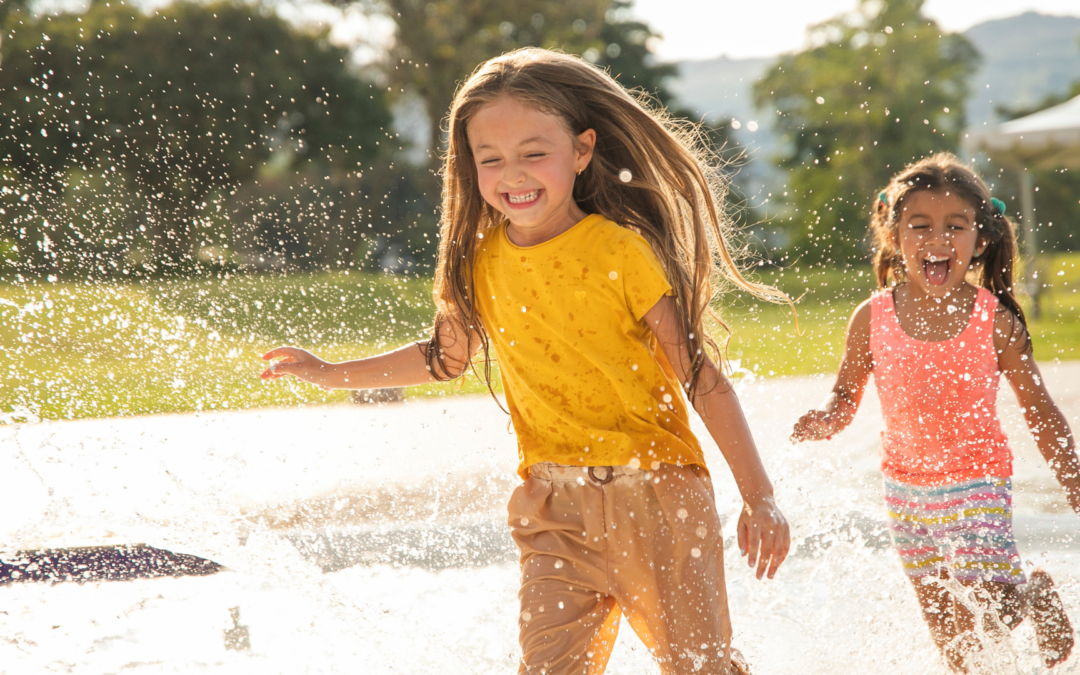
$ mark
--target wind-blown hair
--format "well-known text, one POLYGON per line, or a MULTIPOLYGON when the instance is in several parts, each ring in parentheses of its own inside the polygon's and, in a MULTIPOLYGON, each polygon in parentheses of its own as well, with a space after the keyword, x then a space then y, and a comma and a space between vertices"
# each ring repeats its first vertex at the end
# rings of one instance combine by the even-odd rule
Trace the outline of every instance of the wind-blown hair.
POLYGON ((463 335, 478 334, 484 353, 484 375, 490 387, 489 343, 477 313, 473 281, 474 263, 483 232, 504 222, 506 217, 485 202, 480 193, 475 164, 468 137, 468 123, 481 108, 507 96, 562 119, 569 134, 575 137, 590 128, 597 133, 592 161, 576 179, 572 196, 585 214, 599 214, 646 237, 663 266, 678 306, 681 336, 689 342, 692 359, 688 389, 693 393, 708 351, 720 358, 718 344, 705 325, 706 315, 712 315, 725 330, 729 330, 709 309, 719 283, 724 281, 769 301, 786 301, 788 297, 776 289, 747 281, 740 272, 726 243, 732 228, 722 209, 727 188, 721 160, 707 146, 699 126, 674 119, 643 97, 627 91, 606 73, 578 57, 544 49, 525 48, 494 58, 479 66, 457 92, 448 118, 448 144, 443 171, 441 238, 435 282, 436 313, 434 334, 426 348, 429 369, 436 377, 449 379, 452 373, 443 361, 439 327, 448 321, 463 335), (619 173, 626 169, 633 175, 629 182, 620 181, 619 173))
POLYGON ((916 192, 947 190, 970 204, 975 211, 975 221, 979 231, 979 241, 987 244, 981 255, 973 258, 969 274, 973 282, 991 291, 1026 329, 1026 318, 1014 293, 1014 267, 1018 252, 1015 234, 1016 224, 993 205, 990 189, 978 175, 951 153, 938 153, 910 165, 893 177, 884 191, 886 200, 876 199, 870 223, 870 234, 874 251, 873 262, 879 288, 907 281, 898 244, 898 229, 904 201, 916 192))

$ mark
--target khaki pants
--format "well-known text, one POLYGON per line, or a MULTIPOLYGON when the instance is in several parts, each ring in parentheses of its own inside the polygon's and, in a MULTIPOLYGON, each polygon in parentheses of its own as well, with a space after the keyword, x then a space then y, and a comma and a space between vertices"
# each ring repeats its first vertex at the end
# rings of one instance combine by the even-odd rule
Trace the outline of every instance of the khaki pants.
POLYGON ((723 544, 711 481, 704 469, 663 464, 651 472, 624 467, 573 467, 542 463, 530 467, 530 478, 515 490, 509 505, 509 524, 521 554, 520 635, 523 657, 520 672, 551 675, 603 673, 610 655, 622 613, 666 673, 728 674, 731 630, 723 572, 723 544))

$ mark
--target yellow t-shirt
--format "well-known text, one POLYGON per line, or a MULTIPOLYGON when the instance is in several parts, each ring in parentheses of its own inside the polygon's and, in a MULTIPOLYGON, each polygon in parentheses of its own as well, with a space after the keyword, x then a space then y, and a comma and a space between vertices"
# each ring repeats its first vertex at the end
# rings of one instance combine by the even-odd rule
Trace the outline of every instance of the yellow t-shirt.
POLYGON ((580 466, 633 465, 635 459, 644 470, 656 462, 705 465, 701 449, 689 426, 687 403, 673 371, 642 318, 671 288, 651 247, 641 235, 597 215, 590 215, 559 236, 536 246, 520 247, 509 241, 504 224, 486 232, 475 263, 476 306, 496 353, 519 448, 519 474, 527 479, 529 465, 544 461, 580 466))

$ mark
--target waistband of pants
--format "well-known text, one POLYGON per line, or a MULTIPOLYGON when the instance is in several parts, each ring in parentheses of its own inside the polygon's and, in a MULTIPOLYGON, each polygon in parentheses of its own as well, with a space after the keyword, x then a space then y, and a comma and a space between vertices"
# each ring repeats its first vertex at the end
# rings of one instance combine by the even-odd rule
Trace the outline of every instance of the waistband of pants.
POLYGON ((644 476, 650 472, 642 469, 629 466, 576 466, 564 465, 551 462, 539 462, 529 466, 530 476, 543 480, 556 481, 562 481, 591 482, 599 484, 604 484, 619 476, 631 476, 640 475, 644 476))

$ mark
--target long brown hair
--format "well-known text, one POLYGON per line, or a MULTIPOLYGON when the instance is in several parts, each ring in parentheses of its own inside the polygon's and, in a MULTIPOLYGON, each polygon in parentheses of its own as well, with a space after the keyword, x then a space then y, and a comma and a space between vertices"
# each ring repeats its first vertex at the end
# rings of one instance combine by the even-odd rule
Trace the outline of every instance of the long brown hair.
POLYGON ((699 126, 673 119, 641 95, 630 93, 607 74, 575 55, 527 47, 482 63, 458 91, 448 117, 448 145, 443 172, 441 237, 435 283, 437 311, 434 332, 426 351, 429 369, 438 377, 449 377, 440 344, 439 326, 448 321, 464 335, 478 334, 484 351, 484 376, 490 387, 489 345, 474 303, 473 266, 480 239, 477 234, 502 223, 506 218, 482 199, 467 132, 468 121, 483 107, 508 96, 561 118, 573 137, 593 128, 597 137, 591 162, 577 178, 572 195, 586 214, 596 213, 645 236, 664 268, 679 309, 681 336, 688 341, 692 358, 688 390, 694 393, 707 350, 720 357, 718 345, 705 326, 706 314, 713 315, 725 331, 727 327, 709 310, 718 282, 724 281, 770 301, 788 300, 779 290, 748 281, 741 274, 726 243, 732 228, 721 207, 727 186, 720 159, 708 151, 699 126), (620 181, 619 173, 626 169, 633 175, 629 182, 620 181))
POLYGON ((991 291, 1003 306, 1010 310, 1026 329, 1026 318, 1014 293, 1014 266, 1018 252, 1015 234, 1016 224, 993 203, 990 189, 978 175, 951 153, 938 153, 910 165, 893 177, 888 185, 876 199, 870 223, 870 233, 874 250, 873 261, 879 288, 907 281, 898 245, 898 229, 904 201, 918 191, 948 190, 970 204, 975 211, 975 221, 979 231, 979 240, 987 244, 981 254, 974 258, 969 273, 979 285, 991 291))

